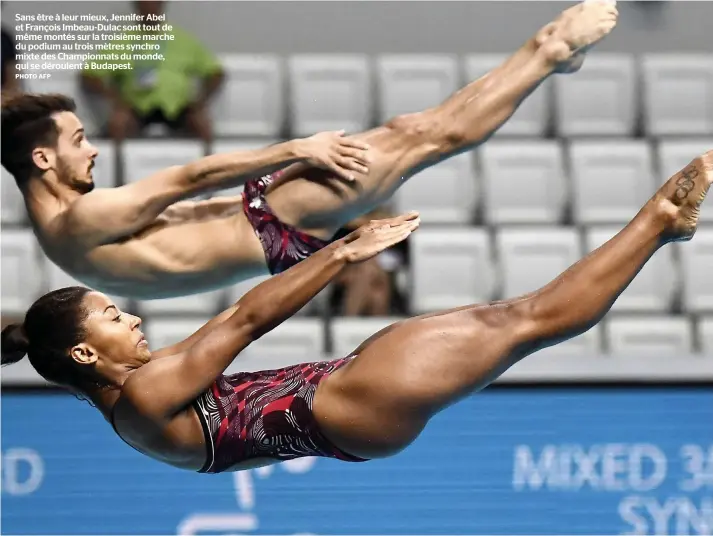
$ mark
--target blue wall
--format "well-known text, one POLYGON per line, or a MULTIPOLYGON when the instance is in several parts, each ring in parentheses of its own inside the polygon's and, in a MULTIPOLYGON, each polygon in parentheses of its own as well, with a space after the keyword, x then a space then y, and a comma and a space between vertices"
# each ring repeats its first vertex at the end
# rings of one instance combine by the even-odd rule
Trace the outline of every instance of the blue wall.
POLYGON ((136 453, 114 436, 109 426, 89 406, 63 394, 6 394, 2 396, 2 531, 17 534, 154 534, 158 533, 351 534, 605 534, 713 534, 713 389, 490 389, 440 414, 411 448, 391 459, 356 465, 321 459, 300 460, 261 470, 221 475, 198 475, 166 467, 136 453))

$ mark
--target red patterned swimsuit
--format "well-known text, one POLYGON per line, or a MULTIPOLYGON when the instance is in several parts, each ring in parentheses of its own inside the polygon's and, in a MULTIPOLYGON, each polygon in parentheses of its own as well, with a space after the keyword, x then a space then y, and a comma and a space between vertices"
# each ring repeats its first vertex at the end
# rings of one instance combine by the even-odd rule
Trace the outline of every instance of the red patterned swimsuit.
MULTIPOLYGON (((281 369, 221 376, 193 403, 202 424, 207 446, 207 460, 200 472, 217 473, 228 471, 241 462, 255 458, 270 458, 282 461, 307 456, 330 457, 352 462, 367 461, 342 451, 328 441, 320 432, 312 412, 314 394, 320 381, 325 377, 351 361, 354 356, 336 360, 302 364, 281 369)), ((272 274, 283 272, 329 244, 280 221, 266 202, 265 193, 268 186, 280 174, 275 174, 246 182, 243 197, 243 209, 262 244, 269 269, 272 274)))
POLYGON ((265 198, 265 191, 269 185, 282 172, 278 172, 272 175, 268 175, 256 180, 249 181, 244 185, 243 202, 243 210, 262 244, 269 270, 272 275, 283 272, 326 246, 330 243, 303 232, 291 225, 283 223, 272 211, 265 198))
POLYGON ((218 473, 231 470, 237 464, 255 458, 270 458, 282 461, 307 456, 329 457, 352 462, 367 461, 341 451, 322 435, 312 413, 314 394, 321 380, 351 361, 354 356, 335 360, 302 364, 280 369, 220 376, 209 390, 199 397, 194 404, 202 424, 207 446, 207 460, 200 473, 218 473))

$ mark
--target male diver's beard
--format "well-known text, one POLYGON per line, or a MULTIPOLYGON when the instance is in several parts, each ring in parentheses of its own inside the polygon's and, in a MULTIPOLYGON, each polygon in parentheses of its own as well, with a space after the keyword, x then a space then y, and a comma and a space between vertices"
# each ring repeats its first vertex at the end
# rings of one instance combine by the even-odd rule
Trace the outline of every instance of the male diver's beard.
MULTIPOLYGON (((77 176, 61 159, 58 163, 58 171, 61 177, 67 177, 69 185, 75 190, 82 194, 90 193, 95 188, 95 184, 93 180, 83 181, 78 180, 77 176)), ((87 172, 88 175, 94 166, 93 164, 87 172)))
POLYGON ((74 188, 81 193, 84 194, 91 192, 95 187, 95 182, 94 184, 93 180, 90 182, 75 182, 74 188))

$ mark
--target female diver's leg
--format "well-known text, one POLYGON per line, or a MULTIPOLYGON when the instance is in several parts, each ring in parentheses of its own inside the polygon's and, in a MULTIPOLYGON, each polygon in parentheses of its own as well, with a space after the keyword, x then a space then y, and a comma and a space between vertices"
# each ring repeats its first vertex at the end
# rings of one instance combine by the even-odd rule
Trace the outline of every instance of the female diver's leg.
POLYGON ((402 449, 417 437, 430 417, 447 406, 487 385, 520 359, 538 350, 579 335, 598 323, 651 256, 667 242, 689 240, 695 230, 701 203, 713 180, 713 150, 670 178, 628 225, 612 239, 571 267, 544 288, 518 299, 466 307, 406 320, 373 338, 357 350, 358 355, 351 363, 324 380, 315 397, 314 412, 326 436, 345 452, 366 458, 390 455, 402 449))

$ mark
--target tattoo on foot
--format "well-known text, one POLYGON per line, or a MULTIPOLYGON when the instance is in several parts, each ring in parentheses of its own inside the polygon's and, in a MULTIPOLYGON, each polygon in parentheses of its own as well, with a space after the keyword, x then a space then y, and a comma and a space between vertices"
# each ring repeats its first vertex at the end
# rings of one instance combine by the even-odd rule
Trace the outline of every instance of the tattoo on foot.
POLYGON ((699 171, 693 166, 691 166, 683 170, 680 177, 675 181, 678 187, 675 193, 676 198, 682 202, 690 193, 693 189, 695 184, 694 179, 698 177, 699 171))

